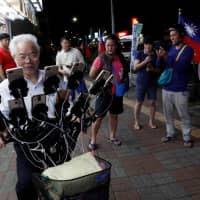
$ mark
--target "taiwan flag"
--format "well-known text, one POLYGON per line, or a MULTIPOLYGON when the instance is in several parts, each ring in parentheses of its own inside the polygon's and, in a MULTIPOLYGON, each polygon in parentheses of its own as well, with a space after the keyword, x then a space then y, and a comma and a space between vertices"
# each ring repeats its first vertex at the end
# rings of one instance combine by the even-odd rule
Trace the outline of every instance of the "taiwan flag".
POLYGON ((199 26, 195 24, 191 21, 182 16, 181 15, 179 19, 180 24, 184 26, 186 33, 186 35, 184 39, 186 44, 190 45, 194 49, 194 53, 193 62, 200 62, 200 28, 199 26))
POLYGON ((101 34, 100 30, 99 29, 99 33, 98 46, 98 53, 101 54, 105 52, 105 47, 102 35, 101 34))

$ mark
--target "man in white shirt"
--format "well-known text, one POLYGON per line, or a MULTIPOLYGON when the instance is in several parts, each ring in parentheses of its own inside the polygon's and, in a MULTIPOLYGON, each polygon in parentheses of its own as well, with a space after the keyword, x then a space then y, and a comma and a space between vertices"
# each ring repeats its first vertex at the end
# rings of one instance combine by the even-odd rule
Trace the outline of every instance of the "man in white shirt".
MULTIPOLYGON (((61 39, 60 46, 61 44, 61 50, 57 53, 56 58, 56 65, 62 66, 61 67, 60 72, 64 75, 68 75, 68 70, 75 65, 78 65, 82 70, 83 71, 85 64, 84 58, 80 50, 71 46, 71 41, 69 37, 65 36, 64 35, 61 39)), ((86 92, 87 92, 87 88, 84 79, 82 79, 79 86, 76 90, 72 90, 70 95, 72 102, 75 98, 75 93, 86 92)))
POLYGON ((70 67, 71 66, 75 64, 80 64, 83 68, 85 64, 84 58, 79 49, 75 48, 74 49, 71 45, 71 39, 65 36, 61 38, 61 44, 60 42, 61 48, 61 50, 57 53, 56 58, 56 65, 66 65, 70 67))

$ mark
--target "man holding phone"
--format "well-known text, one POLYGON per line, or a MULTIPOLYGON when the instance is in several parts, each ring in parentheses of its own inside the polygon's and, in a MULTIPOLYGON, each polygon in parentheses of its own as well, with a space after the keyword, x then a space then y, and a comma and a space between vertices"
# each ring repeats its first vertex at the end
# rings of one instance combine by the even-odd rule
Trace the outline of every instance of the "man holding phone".
MULTIPOLYGON (((60 71, 63 75, 68 76, 71 72, 71 70, 75 70, 78 69, 79 71, 83 71, 85 64, 84 58, 80 50, 76 48, 72 47, 71 41, 70 37, 66 36, 63 36, 61 39, 60 46, 61 44, 61 50, 59 51, 58 52, 56 56, 56 65, 62 66, 61 67, 60 71)), ((71 92, 70 97, 72 102, 73 102, 75 98, 76 92, 78 93, 83 92, 87 92, 87 88, 84 79, 81 80, 78 88, 74 90, 71 90, 71 92)))
MULTIPOLYGON (((10 43, 10 50, 13 57, 17 65, 23 68, 23 75, 25 80, 27 84, 28 91, 27 96, 23 96, 23 98, 27 112, 28 117, 31 118, 32 117, 31 104, 31 100, 33 96, 44 93, 44 86, 45 74, 43 70, 39 70, 40 48, 38 44, 37 39, 34 35, 30 34, 23 34, 14 36, 10 43)), ((16 191, 18 200, 38 200, 38 195, 36 190, 32 182, 32 175, 34 172, 38 172, 42 171, 32 165, 31 165, 24 153, 19 143, 14 142, 14 147, 17 155, 17 159, 16 163, 17 167, 17 178, 16 191)), ((9 100, 14 99, 9 89, 9 85, 11 80, 6 79, 0 83, 0 93, 1 97, 0 110, 2 114, 5 118, 9 119, 10 108, 9 107, 9 100)), ((47 95, 46 104, 48 108, 48 117, 50 118, 55 115, 55 104, 58 99, 57 93, 53 94, 47 95)), ((9 127, 0 127, 0 148, 5 147, 5 142, 3 141, 2 136, 6 136, 9 127)), ((60 83, 60 89, 65 99, 66 88, 62 87, 62 83, 60 83)), ((13 74, 14 78, 17 79, 21 77, 17 77, 19 67, 17 67, 13 74)), ((58 96, 61 98, 63 96, 58 96)))

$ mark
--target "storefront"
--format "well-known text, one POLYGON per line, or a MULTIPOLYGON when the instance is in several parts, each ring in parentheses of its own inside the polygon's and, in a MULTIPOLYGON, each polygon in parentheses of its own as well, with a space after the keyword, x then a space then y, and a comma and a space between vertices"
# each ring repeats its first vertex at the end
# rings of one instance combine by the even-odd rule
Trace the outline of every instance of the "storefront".
POLYGON ((11 36, 22 33, 28 32, 32 32, 34 31, 34 27, 37 26, 36 12, 40 12, 42 9, 42 1, 38 0, 0 0, 0 8, 1 6, 0 15, 0 32, 8 32, 11 36))
POLYGON ((9 32, 7 31, 8 29, 5 17, 0 13, 0 33, 5 32, 9 32))

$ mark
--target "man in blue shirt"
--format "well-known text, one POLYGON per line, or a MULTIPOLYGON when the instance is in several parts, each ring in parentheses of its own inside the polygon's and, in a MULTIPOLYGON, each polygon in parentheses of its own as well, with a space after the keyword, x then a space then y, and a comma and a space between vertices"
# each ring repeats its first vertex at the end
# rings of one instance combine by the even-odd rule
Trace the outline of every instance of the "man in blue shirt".
POLYGON ((149 104, 149 127, 153 129, 157 128, 156 124, 155 123, 156 103, 157 83, 156 61, 156 54, 154 50, 154 42, 151 36, 147 35, 144 39, 144 49, 139 51, 138 50, 134 63, 134 69, 136 73, 137 71, 136 80, 136 86, 135 90, 136 96, 136 102, 134 108, 134 117, 135 119, 134 124, 134 128, 135 130, 139 130, 141 129, 140 118, 141 109, 146 96, 148 100, 149 104))
POLYGON ((179 23, 169 29, 170 39, 172 43, 172 47, 169 49, 168 56, 169 59, 172 59, 173 74, 171 83, 163 87, 162 94, 163 105, 163 109, 166 120, 166 136, 161 139, 162 142, 167 142, 172 141, 175 137, 174 114, 174 107, 175 107, 181 119, 182 123, 182 130, 184 145, 186 147, 193 147, 193 142, 191 139, 191 123, 189 114, 188 109, 188 95, 187 86, 190 79, 191 64, 194 54, 193 48, 187 45, 185 46, 184 40, 185 30, 179 23))

